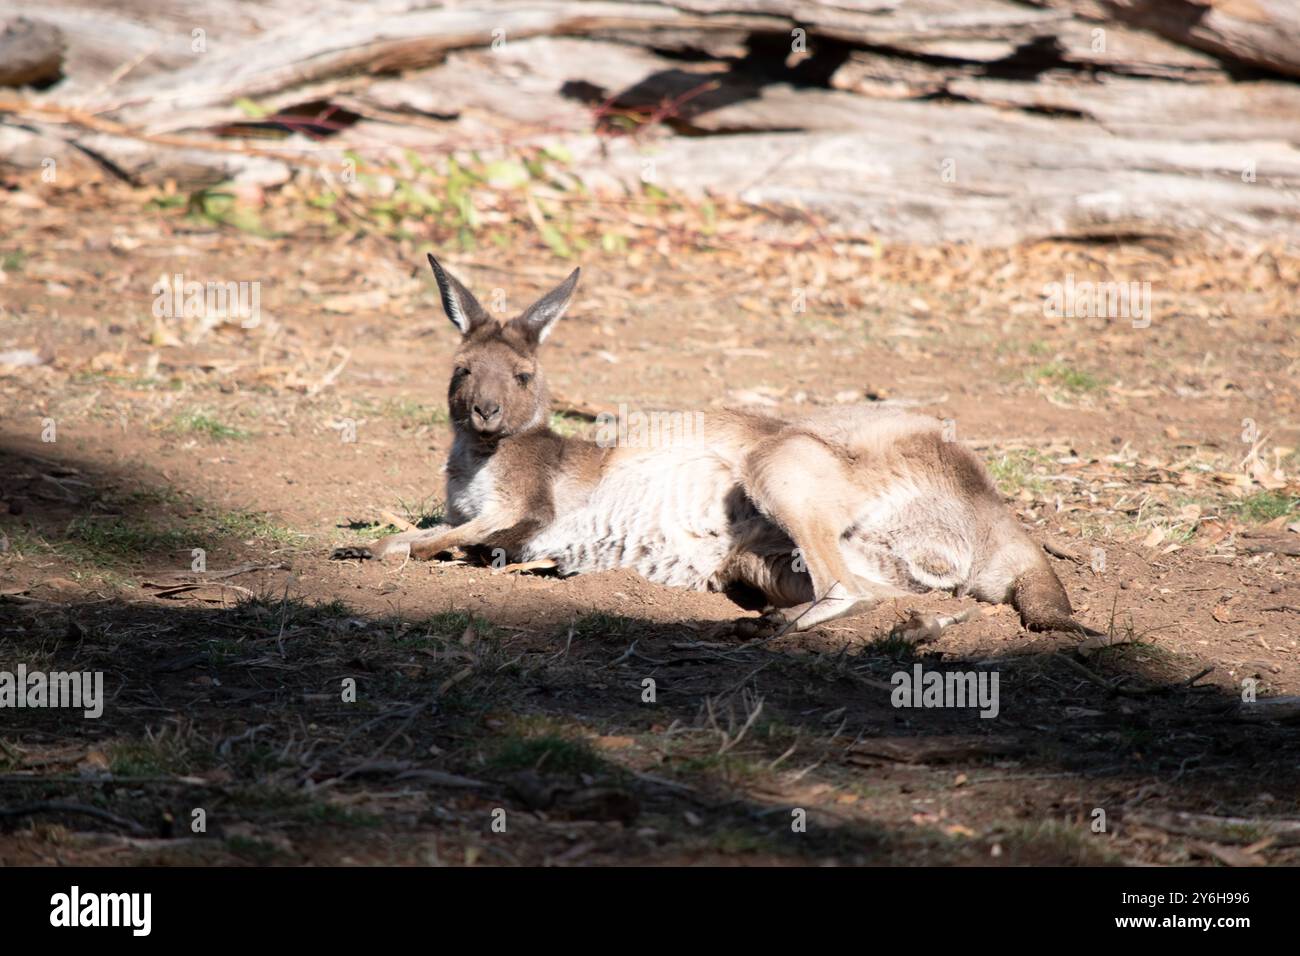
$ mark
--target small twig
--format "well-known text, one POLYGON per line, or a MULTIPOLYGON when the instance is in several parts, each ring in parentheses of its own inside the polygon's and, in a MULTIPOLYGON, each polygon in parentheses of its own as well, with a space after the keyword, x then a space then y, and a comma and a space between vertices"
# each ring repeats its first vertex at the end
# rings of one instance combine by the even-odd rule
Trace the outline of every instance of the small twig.
POLYGON ((1068 560, 1081 565, 1086 563, 1082 557, 1074 552, 1054 544, 1049 541, 1045 541, 1042 546, 1047 553, 1053 556, 1064 560, 1068 560))
POLYGON ((292 576, 286 582, 281 607, 280 625, 277 640, 277 646, 282 660, 286 658, 286 654, 284 646, 284 636, 287 623, 287 602, 289 589, 293 579, 292 576))
POLYGON ((335 367, 327 371, 318 382, 307 387, 306 392, 307 396, 315 396, 331 386, 349 362, 352 354, 351 349, 343 349, 342 358, 335 367))
POLYGON ((45 813, 65 813, 83 815, 102 820, 124 828, 137 835, 142 835, 150 832, 134 821, 95 807, 82 804, 58 801, 46 801, 13 808, 0 808, 0 817, 18 818, 45 813))
POLYGON ((287 570, 288 566, 282 563, 261 565, 257 564, 246 564, 225 571, 205 573, 201 577, 206 580, 219 580, 255 571, 270 570, 287 570))
POLYGON ((798 746, 798 739, 786 751, 769 763, 768 770, 775 770, 777 766, 794 753, 798 746))
POLYGON ((258 733, 267 730, 273 729, 273 724, 260 724, 247 730, 243 733, 225 738, 217 747, 217 751, 220 755, 225 756, 229 754, 231 747, 235 744, 253 740, 258 733))
MULTIPOLYGON (((232 590, 251 597, 254 592, 241 586, 213 581, 181 584, 164 588, 154 592, 151 596, 157 598, 169 598, 192 591, 201 590, 208 588, 215 588, 223 590, 232 590)), ((142 582, 142 586, 146 587, 155 586, 150 582, 142 582)))
POLYGON ((1147 696, 1158 691, 1151 690, 1145 691, 1127 689, 1100 676, 1073 658, 1056 652, 1053 656, 1067 664, 1075 672, 1089 681, 1106 690, 1108 694, 1136 697, 1147 696))
POLYGON ((565 647, 547 660, 547 664, 552 663, 556 660, 568 656, 575 633, 575 628, 573 623, 571 622, 568 632, 565 647))
POLYGON ((553 559, 541 559, 539 560, 522 562, 509 564, 499 568, 492 568, 492 574, 501 574, 522 573, 537 570, 553 569, 559 566, 553 559))
POLYGON ((636 652, 637 640, 633 640, 631 644, 624 653, 614 660, 605 665, 607 667, 613 667, 623 662, 632 658, 636 652))
POLYGON ((761 713, 763 709, 763 700, 762 696, 755 698, 753 707, 749 712, 746 720, 734 738, 728 739, 727 735, 723 735, 723 743, 718 752, 718 756, 722 756, 739 744, 742 739, 761 713))

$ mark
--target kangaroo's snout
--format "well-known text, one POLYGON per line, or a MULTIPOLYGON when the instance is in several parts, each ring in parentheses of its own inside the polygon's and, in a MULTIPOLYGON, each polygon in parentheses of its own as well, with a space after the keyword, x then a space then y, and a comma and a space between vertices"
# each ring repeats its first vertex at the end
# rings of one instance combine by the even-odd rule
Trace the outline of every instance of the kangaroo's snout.
POLYGON ((499 402, 489 401, 482 401, 473 403, 472 412, 475 426, 481 429, 491 427, 500 420, 502 408, 499 402))

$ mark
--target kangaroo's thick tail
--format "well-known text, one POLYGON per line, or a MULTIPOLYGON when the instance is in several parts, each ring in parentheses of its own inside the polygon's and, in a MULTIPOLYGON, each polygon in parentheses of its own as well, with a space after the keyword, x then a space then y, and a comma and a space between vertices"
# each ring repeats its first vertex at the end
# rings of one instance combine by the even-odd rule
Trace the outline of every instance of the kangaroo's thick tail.
POLYGON ((1063 585, 1045 558, 1042 563, 1021 573, 1013 582, 1011 603, 1019 613, 1023 626, 1032 631, 1060 631, 1085 636, 1106 636, 1102 633, 1087 627, 1074 619, 1072 606, 1063 585))

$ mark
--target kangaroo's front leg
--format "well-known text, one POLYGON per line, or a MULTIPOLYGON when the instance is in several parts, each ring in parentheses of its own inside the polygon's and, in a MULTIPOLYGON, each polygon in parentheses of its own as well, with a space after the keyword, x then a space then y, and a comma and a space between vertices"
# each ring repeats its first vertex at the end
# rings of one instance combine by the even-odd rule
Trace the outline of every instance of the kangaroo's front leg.
POLYGON ((437 535, 424 537, 411 541, 408 547, 410 557, 417 560, 430 560, 439 553, 455 548, 465 548, 476 545, 486 545, 498 530, 498 523, 479 517, 457 526, 446 527, 437 535))
POLYGON ((331 555, 332 560, 359 559, 380 559, 396 556, 405 556, 409 554, 412 543, 425 539, 439 537, 454 527, 445 523, 428 528, 411 530, 389 535, 371 544, 337 548, 331 555))
POLYGON ((445 551, 486 543, 496 530, 495 523, 478 518, 460 525, 441 524, 430 528, 402 532, 387 536, 370 545, 337 548, 331 556, 336 560, 353 558, 368 559, 382 559, 392 557, 409 557, 419 560, 428 560, 445 551))

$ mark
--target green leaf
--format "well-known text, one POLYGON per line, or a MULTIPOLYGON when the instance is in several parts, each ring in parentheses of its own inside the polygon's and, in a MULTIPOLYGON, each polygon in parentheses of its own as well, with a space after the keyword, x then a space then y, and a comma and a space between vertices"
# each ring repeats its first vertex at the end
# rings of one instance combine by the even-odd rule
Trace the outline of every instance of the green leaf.
POLYGON ((571 151, 565 146, 561 144, 554 144, 543 148, 543 151, 546 156, 564 165, 570 165, 573 161, 573 156, 571 151))
POLYGON ((235 100, 233 105, 247 116, 256 119, 261 119, 271 115, 271 111, 261 106, 249 98, 242 97, 235 100))
POLYGON ((553 226, 548 223, 542 225, 539 231, 544 242, 559 256, 563 258, 568 258, 572 256, 572 251, 562 234, 553 226))
POLYGON ((514 188, 528 182, 529 178, 529 171, 521 163, 511 161, 502 160, 488 164, 484 169, 484 178, 492 185, 498 188, 514 188))

